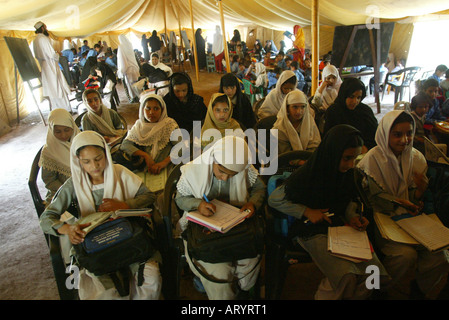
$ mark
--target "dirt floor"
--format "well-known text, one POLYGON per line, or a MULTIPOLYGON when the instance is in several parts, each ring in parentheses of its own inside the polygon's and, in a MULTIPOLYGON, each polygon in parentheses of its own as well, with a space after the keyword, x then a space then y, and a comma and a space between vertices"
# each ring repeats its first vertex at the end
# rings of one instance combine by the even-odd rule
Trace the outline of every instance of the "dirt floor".
MULTIPOLYGON (((47 127, 43 124, 38 112, 34 110, 18 124, 12 124, 12 130, 0 138, 0 166, 1 170, 0 179, 0 233, 1 237, 0 246, 0 300, 55 300, 59 299, 50 262, 47 246, 38 221, 27 183, 31 165, 36 153, 45 142, 47 127)), ((312 299, 322 275, 313 263, 305 263, 291 266, 288 273, 282 299, 287 300, 307 300, 312 299)), ((189 71, 196 93, 204 97, 205 104, 208 104, 211 94, 217 91, 219 87, 220 74, 203 72, 199 73, 199 83, 196 79, 194 71, 189 71)), ((138 104, 125 103, 126 99, 124 94, 123 87, 118 87, 122 103, 118 108, 118 112, 126 118, 129 129, 137 118, 138 104)), ((191 274, 187 273, 183 282, 181 295, 183 299, 195 300, 207 298, 192 288, 191 274)), ((376 115, 380 118, 386 111, 391 110, 393 93, 385 97, 381 113, 376 115)), ((41 109, 46 119, 49 113, 48 106, 44 101, 41 105, 41 109)), ((372 97, 367 97, 364 102, 373 106, 373 111, 377 113, 372 97)), ((39 180, 39 187, 44 191, 44 184, 39 180)), ((80 106, 77 113, 83 112, 84 107, 80 106)), ((78 102, 72 101, 72 107, 76 106, 78 102)))

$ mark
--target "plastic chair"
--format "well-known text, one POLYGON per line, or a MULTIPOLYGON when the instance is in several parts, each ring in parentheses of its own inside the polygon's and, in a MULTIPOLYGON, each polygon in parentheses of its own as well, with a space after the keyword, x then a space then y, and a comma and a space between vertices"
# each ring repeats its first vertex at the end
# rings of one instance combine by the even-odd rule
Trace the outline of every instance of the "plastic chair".
POLYGON ((383 87, 382 100, 383 100, 386 89, 387 91, 387 86, 393 87, 395 92, 394 103, 398 102, 398 99, 402 100, 403 98, 404 89, 409 89, 409 100, 411 100, 411 95, 410 86, 419 70, 422 68, 418 67, 408 67, 393 73, 388 73, 385 80, 383 87))
POLYGON ((394 105, 393 109, 396 110, 404 110, 410 112, 411 112, 410 105, 410 103, 406 101, 399 101, 394 105))
MULTIPOLYGON (((62 257, 60 243, 58 237, 52 235, 44 234, 49 250, 50 257, 56 282, 59 294, 61 300, 74 300, 78 298, 77 290, 73 289, 69 290, 66 286, 65 282, 69 274, 66 273, 66 268, 63 256, 62 257)), ((28 183, 33 202, 35 206, 38 220, 45 209, 45 203, 43 200, 37 185, 37 180, 40 168, 38 165, 42 149, 41 147, 37 153, 32 163, 28 183)))
MULTIPOLYGON (((261 152, 265 152, 266 157, 269 157, 270 153, 270 142, 271 134, 270 130, 273 126, 277 119, 277 115, 272 115, 274 116, 269 116, 258 121, 254 127, 256 135, 256 140, 257 144, 255 147, 258 153, 261 152), (265 138, 265 143, 260 145, 259 143, 263 134, 265 138), (263 129, 264 130, 259 132, 259 129, 263 129)), ((257 162, 255 165, 256 168, 258 168, 262 165, 259 160, 261 159, 257 155, 257 162)))
POLYGON ((216 70, 214 55, 206 55, 206 60, 207 64, 206 67, 208 72, 215 72, 216 70))

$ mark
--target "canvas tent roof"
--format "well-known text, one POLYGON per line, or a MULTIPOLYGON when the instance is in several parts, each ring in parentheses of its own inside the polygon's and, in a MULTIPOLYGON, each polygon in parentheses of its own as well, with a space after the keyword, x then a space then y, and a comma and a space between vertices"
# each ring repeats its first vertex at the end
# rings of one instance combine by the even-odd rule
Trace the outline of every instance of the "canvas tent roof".
MULTIPOLYGON (((111 47, 116 47, 118 35, 132 30, 138 35, 156 30, 160 33, 165 30, 179 32, 179 25, 192 37, 189 0, 98 0, 94 1, 88 0, 73 1, 61 0, 4 0, 0 12, 0 67, 3 71, 0 78, 0 126, 13 122, 16 118, 16 94, 14 84, 14 63, 2 36, 25 38, 30 42, 35 38, 33 25, 38 21, 44 21, 53 37, 60 41, 61 45, 64 38, 89 38, 91 43, 104 39, 111 47)), ((392 43, 400 48, 407 44, 409 36, 402 36, 413 30, 412 23, 418 16, 433 14, 449 14, 449 5, 447 0, 400 0, 396 1, 386 0, 319 0, 320 48, 320 52, 332 50, 333 26, 363 24, 377 18, 381 21, 402 21, 400 28, 394 28, 402 34, 392 38, 398 40, 399 44, 392 43)), ((310 33, 312 0, 221 0, 226 28, 227 38, 237 26, 252 26, 263 28, 259 38, 263 41, 274 36, 277 43, 284 30, 291 30, 295 24, 310 30, 306 31, 306 48, 310 42, 310 33)), ((218 0, 192 0, 194 28, 211 29, 220 24, 220 17, 218 7, 218 0)), ((19 80, 19 103, 21 116, 27 115, 27 109, 24 103, 24 91, 19 80)), ((247 35, 242 35, 245 40, 247 35)))

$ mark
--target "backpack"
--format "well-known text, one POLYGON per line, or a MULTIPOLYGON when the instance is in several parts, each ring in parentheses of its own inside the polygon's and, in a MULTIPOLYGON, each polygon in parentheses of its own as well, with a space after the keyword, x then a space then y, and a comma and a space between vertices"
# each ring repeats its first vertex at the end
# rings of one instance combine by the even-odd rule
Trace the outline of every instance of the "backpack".
POLYGON ((121 296, 125 296, 129 295, 129 284, 130 274, 129 265, 136 263, 140 263, 138 281, 139 286, 143 283, 143 268, 146 261, 152 257, 156 250, 152 233, 152 228, 151 221, 144 217, 134 216, 110 220, 98 226, 88 233, 82 243, 74 246, 75 254, 75 258, 80 266, 97 276, 109 275, 113 281, 117 290, 121 296))

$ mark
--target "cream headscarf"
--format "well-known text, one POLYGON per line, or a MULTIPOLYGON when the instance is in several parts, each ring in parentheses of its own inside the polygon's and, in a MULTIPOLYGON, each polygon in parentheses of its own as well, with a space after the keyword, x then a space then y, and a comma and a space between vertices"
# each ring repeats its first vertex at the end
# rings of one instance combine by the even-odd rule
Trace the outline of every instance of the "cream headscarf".
POLYGON ((258 112, 258 117, 261 119, 272 115, 276 115, 279 111, 285 98, 286 94, 282 93, 281 86, 289 79, 293 77, 295 78, 294 90, 299 90, 295 87, 297 87, 297 80, 295 74, 290 70, 284 70, 281 74, 276 84, 275 89, 269 92, 264 101, 258 112))
POLYGON ((119 201, 125 201, 134 198, 138 191, 142 183, 141 179, 126 168, 117 164, 113 164, 109 148, 104 139, 100 134, 94 131, 83 131, 74 138, 70 152, 72 179, 81 215, 83 217, 96 212, 95 202, 92 193, 93 185, 88 174, 81 166, 76 151, 83 146, 99 146, 105 150, 106 160, 106 165, 104 171, 104 193, 103 198, 113 199, 119 201))
MULTIPOLYGON (((323 107, 326 109, 332 104, 338 95, 338 92, 340 87, 342 83, 339 73, 336 67, 332 65, 325 66, 322 72, 322 79, 326 79, 329 75, 332 75, 336 77, 336 80, 333 86, 328 86, 324 89, 322 93, 323 107)), ((318 92, 319 88, 317 88, 318 92)))
POLYGON ((118 37, 120 43, 118 47, 117 58, 117 76, 122 79, 125 75, 133 81, 137 81, 139 74, 139 66, 137 62, 131 41, 123 34, 118 37))
POLYGON ((218 141, 210 148, 197 158, 181 167, 181 177, 177 185, 177 188, 181 195, 186 196, 192 195, 198 199, 202 199, 204 194, 208 194, 211 188, 214 176, 213 171, 213 163, 215 162, 230 170, 234 171, 238 173, 229 179, 230 183, 230 203, 235 206, 242 206, 248 201, 249 197, 248 188, 254 184, 258 176, 258 172, 251 164, 248 146, 244 139, 234 136, 226 136, 218 141))
POLYGON ((306 150, 310 143, 313 147, 317 147, 321 141, 320 133, 313 118, 310 113, 307 97, 302 91, 294 90, 287 94, 283 102, 282 106, 277 115, 277 119, 273 126, 273 129, 278 129, 278 139, 289 142, 293 150, 306 150), (297 129, 294 128, 288 117, 288 105, 293 104, 306 104, 303 117, 300 124, 299 137, 297 129))
POLYGON ((155 68, 161 69, 162 71, 166 72, 168 77, 170 77, 173 73, 172 69, 168 66, 161 62, 161 58, 160 58, 159 54, 155 53, 153 53, 152 52, 151 57, 148 63, 155 68), (154 65, 152 61, 153 55, 157 55, 158 57, 158 64, 154 65))
POLYGON ((89 119, 92 124, 98 129, 100 134, 104 136, 119 136, 121 137, 125 135, 127 131, 126 129, 115 129, 110 115, 109 108, 103 104, 101 96, 98 91, 88 90, 84 90, 82 97, 84 104, 87 109, 88 113, 86 115, 89 119), (87 95, 91 93, 96 93, 101 101, 101 116, 97 115, 94 111, 89 105, 87 101, 87 95))
POLYGON ((80 131, 69 112, 67 110, 58 108, 51 111, 48 117, 49 126, 48 126, 46 142, 42 150, 39 162, 39 166, 47 170, 57 172, 70 178, 71 173, 70 168, 70 148, 74 138, 80 131), (54 136, 54 126, 59 125, 69 127, 73 129, 73 134, 69 141, 63 142, 54 136))
MULTIPOLYGON (((390 131, 395 120, 405 110, 395 110, 387 113, 381 120, 377 129, 375 138, 377 146, 371 149, 363 158, 357 166, 374 179, 380 186, 383 190, 396 197, 409 200, 408 188, 414 184, 413 173, 426 173, 427 165, 425 157, 417 150, 413 148, 413 140, 406 147, 399 158, 395 156, 389 145, 389 139, 390 131)), ((399 208, 397 209, 404 211, 405 209, 399 208)), ((413 119, 413 127, 415 127, 413 119)))
POLYGON ((140 98, 139 118, 128 133, 126 139, 142 146, 152 146, 151 152, 151 156, 154 160, 158 153, 164 148, 165 148, 170 141, 170 136, 173 130, 179 127, 175 120, 167 116, 167 110, 165 102, 161 96, 154 94, 144 94, 140 98), (147 100, 152 98, 156 99, 159 103, 162 109, 161 115, 157 123, 153 123, 149 122, 145 115, 145 107, 147 100))
MULTIPOLYGON (((220 131, 221 137, 225 137, 225 130, 228 129, 236 130, 237 129, 241 129, 240 124, 232 117, 233 109, 233 105, 228 97, 227 99, 230 110, 230 112, 228 120, 224 122, 220 122, 217 120, 213 111, 213 104, 216 99, 221 96, 227 96, 222 93, 214 93, 211 98, 208 107, 206 116, 201 131, 201 136, 203 136, 204 132, 209 129, 215 129, 220 131)), ((213 138, 211 136, 211 140, 207 141, 202 141, 202 145, 203 147, 211 142, 213 138)))

